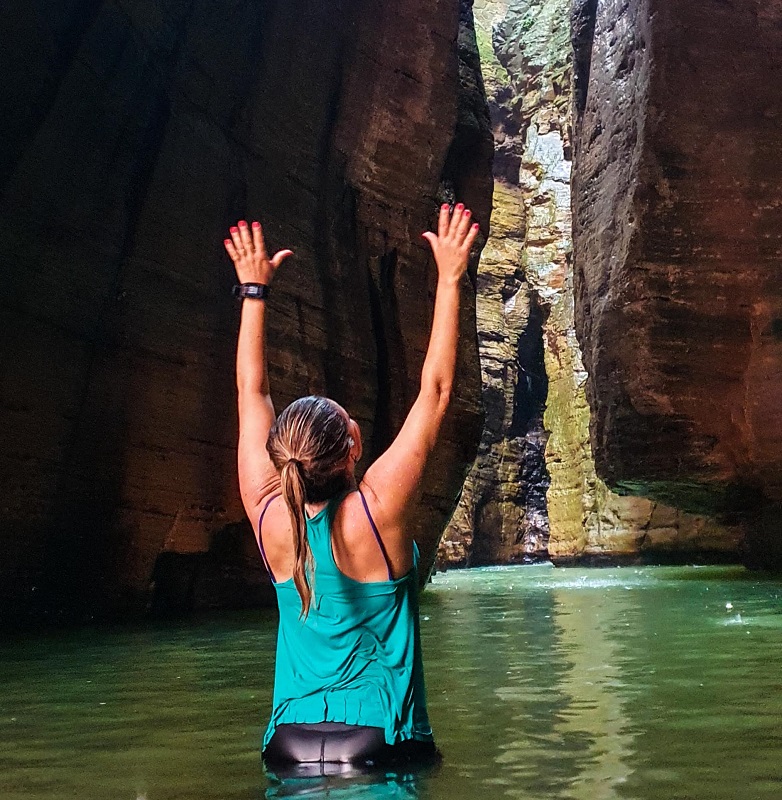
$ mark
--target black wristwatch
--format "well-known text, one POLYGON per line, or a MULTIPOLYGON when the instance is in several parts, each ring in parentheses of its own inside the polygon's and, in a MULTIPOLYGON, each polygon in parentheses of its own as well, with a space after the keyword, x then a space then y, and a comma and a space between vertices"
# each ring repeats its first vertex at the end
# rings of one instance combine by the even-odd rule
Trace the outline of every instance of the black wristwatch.
POLYGON ((264 300, 269 296, 269 286, 264 284, 256 283, 244 283, 233 286, 233 296, 240 298, 246 298, 264 300))

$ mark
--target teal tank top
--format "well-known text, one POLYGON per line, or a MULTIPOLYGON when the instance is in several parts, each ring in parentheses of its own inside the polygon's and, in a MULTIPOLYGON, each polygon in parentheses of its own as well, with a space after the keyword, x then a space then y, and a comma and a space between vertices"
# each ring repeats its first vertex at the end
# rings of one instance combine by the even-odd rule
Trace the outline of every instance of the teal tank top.
MULTIPOLYGON (((261 529, 263 513, 259 525, 259 548, 276 590, 280 616, 278 632, 272 715, 262 742, 265 749, 279 724, 337 722, 383 728, 389 746, 407 740, 433 741, 427 712, 418 615, 418 547, 414 544, 414 566, 404 577, 373 582, 361 582, 344 575, 336 565, 331 545, 331 528, 336 509, 345 495, 339 495, 305 524, 314 560, 313 598, 308 617, 300 619, 301 602, 292 578, 277 583, 264 553, 261 529)), ((366 512, 385 558, 385 551, 362 494, 366 512)))

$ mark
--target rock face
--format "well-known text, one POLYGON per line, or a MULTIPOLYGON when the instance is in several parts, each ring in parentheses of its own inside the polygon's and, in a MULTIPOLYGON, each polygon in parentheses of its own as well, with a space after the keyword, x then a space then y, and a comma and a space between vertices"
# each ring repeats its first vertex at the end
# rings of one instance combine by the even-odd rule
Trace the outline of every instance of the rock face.
POLYGON ((778 536, 782 495, 782 288, 777 268, 782 250, 782 161, 778 146, 782 129, 782 90, 776 76, 782 39, 782 2, 737 4, 602 0, 577 6, 579 83, 574 179, 576 320, 588 375, 587 394, 592 412, 591 440, 599 473, 612 487, 660 499, 687 510, 720 515, 745 527, 749 559, 755 563, 782 563, 782 537, 778 536))
POLYGON ((540 313, 521 269, 524 224, 523 209, 517 189, 497 181, 494 190, 492 230, 479 265, 477 315, 483 377, 483 397, 486 422, 475 463, 466 480, 460 502, 439 548, 438 567, 517 562, 544 552, 548 529, 544 506, 547 481, 544 456, 545 440, 542 417, 545 388, 540 330, 540 313))
MULTIPOLYGON (((220 248, 225 229, 239 216, 262 218, 272 247, 290 246, 296 253, 276 283, 270 305, 271 380, 279 408, 303 393, 327 393, 345 405, 362 426, 369 459, 385 447, 413 400, 428 335, 435 271, 421 235, 441 198, 457 191, 483 221, 489 218, 491 154, 482 146, 475 112, 482 104, 468 64, 459 63, 457 2, 383 4, 377 0, 240 3, 225 8, 174 0, 38 4, 38 15, 3 9, 0 16, 7 40, 2 57, 4 135, 0 137, 2 293, 0 408, 5 439, 1 460, 3 618, 104 615, 262 601, 266 585, 240 505, 235 475, 236 428, 233 360, 238 314, 230 293, 232 271, 220 248)), ((457 398, 426 486, 416 532, 428 562, 475 450, 481 423, 473 306, 465 303, 457 398)))
POLYGON ((491 235, 479 263, 477 310, 486 422, 476 461, 467 479, 461 502, 438 552, 440 567, 497 563, 548 556, 558 563, 681 559, 694 556, 721 559, 735 557, 742 535, 737 527, 686 513, 648 499, 616 495, 597 477, 589 437, 590 412, 585 391, 587 376, 575 332, 572 266, 571 164, 572 95, 585 96, 585 60, 588 66, 593 32, 594 2, 578 4, 572 21, 570 0, 482 0, 475 4, 476 24, 495 138, 495 185, 491 235), (574 61, 571 35, 577 41, 574 61))
POLYGON ((478 42, 494 137, 494 194, 491 231, 478 268, 477 321, 482 370, 485 423, 478 454, 465 482, 461 501, 439 548, 438 567, 515 562, 545 555, 548 533, 545 494, 548 483, 544 454, 546 440, 543 417, 547 381, 543 362, 542 309, 524 268, 529 207, 518 171, 525 148, 525 135, 530 123, 530 107, 521 108, 528 84, 516 62, 518 42, 513 25, 517 20, 519 3, 490 0, 476 0, 474 10, 478 42))

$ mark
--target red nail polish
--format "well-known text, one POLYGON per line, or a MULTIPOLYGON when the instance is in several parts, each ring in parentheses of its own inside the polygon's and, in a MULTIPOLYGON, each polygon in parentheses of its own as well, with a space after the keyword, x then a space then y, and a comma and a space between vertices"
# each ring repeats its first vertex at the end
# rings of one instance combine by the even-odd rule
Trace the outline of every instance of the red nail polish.
POLYGON ((460 203, 456 205, 456 209, 461 210, 459 211, 463 210, 464 207, 463 204, 460 203))
POLYGON ((477 223, 472 226, 473 230, 478 230, 480 226, 477 223))
POLYGON ((224 244, 227 245, 231 244, 231 240, 229 239, 224 239, 224 244))
POLYGON ((260 228, 260 223, 256 221, 255 220, 252 224, 252 226, 255 230, 256 229, 260 228))
POLYGON ((468 208, 464 213, 466 217, 467 217, 471 216, 471 212, 468 208))
POLYGON ((239 231, 238 227, 234 226, 233 225, 230 229, 230 232, 233 233, 238 233, 239 231))
POLYGON ((447 210, 449 207, 450 206, 446 203, 445 203, 441 206, 441 210, 447 210))
POLYGON ((240 228, 241 227, 247 227, 247 222, 244 220, 240 220, 238 224, 240 228))

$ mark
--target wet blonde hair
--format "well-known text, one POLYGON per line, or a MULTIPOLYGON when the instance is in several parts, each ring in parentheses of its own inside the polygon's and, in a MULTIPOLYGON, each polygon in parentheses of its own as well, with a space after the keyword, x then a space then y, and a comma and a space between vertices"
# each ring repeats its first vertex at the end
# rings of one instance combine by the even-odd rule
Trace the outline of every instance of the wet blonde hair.
POLYGON ((267 443, 267 451, 280 474, 282 491, 289 513, 293 529, 294 559, 293 580, 302 602, 302 617, 307 617, 312 599, 311 579, 313 559, 306 528, 305 503, 316 503, 328 500, 349 487, 347 464, 353 442, 345 415, 334 402, 324 397, 310 396, 296 400, 281 413, 272 427, 267 443))

